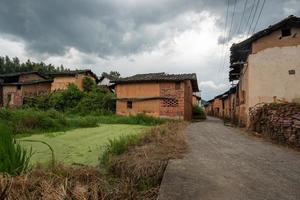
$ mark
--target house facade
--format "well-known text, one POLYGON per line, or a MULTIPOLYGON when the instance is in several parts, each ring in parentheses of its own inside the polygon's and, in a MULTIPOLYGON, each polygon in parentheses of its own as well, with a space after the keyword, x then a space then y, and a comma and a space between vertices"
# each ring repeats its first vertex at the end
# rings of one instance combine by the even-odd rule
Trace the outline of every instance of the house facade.
POLYGON ((0 75, 0 105, 2 106, 15 107, 22 106, 26 97, 33 97, 39 95, 43 93, 47 93, 51 91, 51 86, 52 80, 38 72, 24 72, 20 73, 16 73, 0 75))
POLYGON ((51 91, 66 90, 69 84, 73 84, 77 86, 79 88, 77 89, 83 90, 83 80, 86 78, 91 78, 96 84, 98 81, 98 79, 96 75, 90 70, 76 70, 72 71, 58 72, 49 73, 47 74, 53 78, 53 82, 51 86, 51 91))
POLYGON ((249 126, 250 122, 249 112, 251 108, 263 103, 282 102, 300 102, 300 18, 293 16, 289 17, 263 30, 256 33, 249 38, 237 44, 233 44, 231 48, 229 80, 237 85, 229 90, 229 94, 222 99, 222 109, 224 111, 220 117, 227 117, 229 112, 230 119, 235 119, 240 126, 249 126))
POLYGON ((116 113, 119 115, 135 115, 139 113, 143 113, 150 116, 171 118, 178 119, 191 120, 192 116, 192 104, 193 106, 192 98, 193 92, 199 92, 196 74, 177 74, 179 75, 160 73, 151 73, 149 74, 140 74, 125 78, 120 78, 114 81, 115 85, 115 91, 117 99, 116 106, 116 113))

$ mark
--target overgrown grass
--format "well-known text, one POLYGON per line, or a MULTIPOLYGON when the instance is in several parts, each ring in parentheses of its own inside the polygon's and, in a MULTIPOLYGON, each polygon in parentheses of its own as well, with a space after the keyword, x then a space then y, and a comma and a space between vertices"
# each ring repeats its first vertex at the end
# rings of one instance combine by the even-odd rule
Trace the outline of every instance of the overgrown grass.
POLYGON ((97 117, 100 123, 107 124, 131 124, 148 125, 152 126, 155 125, 159 125, 167 122, 169 120, 165 119, 148 116, 144 114, 139 114, 135 116, 125 116, 111 115, 107 115, 99 116, 97 117))
POLYGON ((129 147, 136 145, 138 143, 139 139, 142 136, 138 135, 123 135, 118 138, 110 139, 106 145, 104 147, 103 153, 100 158, 100 163, 103 165, 107 165, 109 161, 109 157, 112 156, 120 155, 125 152, 129 149, 129 147))
POLYGON ((2 173, 6 173, 12 175, 18 175, 27 170, 29 166, 29 162, 32 154, 31 149, 27 150, 22 148, 21 146, 13 137, 9 132, 9 131, 5 126, 5 125, 0 124, 0 174, 2 173))
POLYGON ((64 114, 55 110, 50 110, 44 111, 33 109, 10 109, 2 108, 0 111, 0 122, 7 124, 9 129, 12 134, 28 134, 35 133, 48 132, 65 131, 73 128, 86 127, 95 127, 98 125, 98 121, 96 117, 89 116, 69 118, 64 114))

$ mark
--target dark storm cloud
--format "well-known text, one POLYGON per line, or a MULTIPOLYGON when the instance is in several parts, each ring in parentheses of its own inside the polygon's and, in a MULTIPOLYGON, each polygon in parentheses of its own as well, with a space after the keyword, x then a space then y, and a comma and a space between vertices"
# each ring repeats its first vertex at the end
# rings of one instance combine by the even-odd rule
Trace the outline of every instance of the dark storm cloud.
MULTIPOLYGON (((180 23, 176 24, 174 21, 178 16, 189 11, 198 12, 206 11, 222 16, 218 22, 219 27, 224 27, 226 11, 226 4, 227 0, 214 1, 208 0, 170 0, 152 1, 148 0, 144 1, 132 0, 71 0, 67 1, 57 0, 1 0, 0 13, 0 33, 8 34, 19 37, 24 40, 27 50, 37 53, 63 54, 68 47, 73 47, 83 52, 90 53, 94 53, 102 57, 111 56, 129 55, 144 51, 148 51, 152 49, 161 41, 172 37, 177 32, 183 31, 188 28, 193 28, 186 24, 180 23)), ((299 6, 296 1, 267 0, 263 16, 258 28, 260 28, 284 17, 290 12, 284 8, 289 8, 289 4, 293 4, 299 6)), ((234 30, 232 35, 238 34, 236 31, 239 17, 242 13, 243 0, 238 0, 236 8, 236 16, 233 26, 234 30)), ((289 11, 299 15, 299 8, 289 11)), ((234 0, 230 0, 230 10, 233 9, 234 0)), ((224 38, 220 38, 218 42, 225 42, 224 38)), ((249 7, 251 4, 255 0, 249 0, 249 7)), ((249 12, 250 7, 246 9, 249 12)))

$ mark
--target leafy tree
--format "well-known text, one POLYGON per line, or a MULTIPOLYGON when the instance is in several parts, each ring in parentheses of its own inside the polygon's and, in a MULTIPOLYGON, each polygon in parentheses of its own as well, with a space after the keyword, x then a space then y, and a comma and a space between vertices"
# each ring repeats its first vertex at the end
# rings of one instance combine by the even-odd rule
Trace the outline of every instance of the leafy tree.
POLYGON ((116 71, 110 71, 109 73, 105 72, 102 73, 102 76, 106 76, 112 78, 110 79, 115 79, 120 78, 120 73, 116 71))
POLYGON ((87 92, 93 91, 92 90, 95 86, 96 85, 94 81, 90 78, 89 77, 85 77, 83 80, 82 85, 84 91, 87 92))

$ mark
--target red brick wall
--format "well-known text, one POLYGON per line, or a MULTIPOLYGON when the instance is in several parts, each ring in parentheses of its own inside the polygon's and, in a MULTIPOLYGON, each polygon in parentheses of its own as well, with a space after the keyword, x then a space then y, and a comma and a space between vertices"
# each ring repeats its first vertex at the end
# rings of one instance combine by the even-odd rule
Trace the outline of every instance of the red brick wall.
POLYGON ((160 116, 161 116, 184 119, 184 82, 179 82, 178 88, 176 88, 176 83, 174 82, 166 82, 164 83, 160 83, 160 96, 172 97, 171 98, 173 99, 165 99, 160 101, 160 116))
POLYGON ((191 83, 191 81, 187 80, 185 81, 184 82, 184 87, 185 85, 184 92, 184 118, 185 120, 189 120, 189 122, 192 118, 192 108, 193 104, 192 100, 193 94, 191 83))

